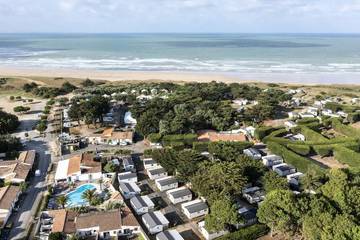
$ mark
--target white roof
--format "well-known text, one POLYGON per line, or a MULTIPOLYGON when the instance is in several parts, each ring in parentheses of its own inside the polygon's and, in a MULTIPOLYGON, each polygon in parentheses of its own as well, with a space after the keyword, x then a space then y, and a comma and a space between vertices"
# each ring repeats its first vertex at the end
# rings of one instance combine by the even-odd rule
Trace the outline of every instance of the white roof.
POLYGON ((136 124, 137 122, 137 120, 133 118, 131 112, 129 112, 129 111, 125 113, 124 119, 124 123, 127 124, 136 124))
POLYGON ((68 160, 63 160, 58 162, 57 168, 55 176, 56 181, 57 180, 65 179, 67 178, 67 174, 68 170, 69 160, 67 159, 68 160))

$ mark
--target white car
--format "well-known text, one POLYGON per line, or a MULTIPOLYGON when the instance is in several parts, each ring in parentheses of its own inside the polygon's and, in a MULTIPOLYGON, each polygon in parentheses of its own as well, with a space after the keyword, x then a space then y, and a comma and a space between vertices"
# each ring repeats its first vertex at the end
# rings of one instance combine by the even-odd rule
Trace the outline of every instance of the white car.
POLYGON ((41 172, 38 168, 35 172, 35 176, 37 177, 41 176, 41 172))

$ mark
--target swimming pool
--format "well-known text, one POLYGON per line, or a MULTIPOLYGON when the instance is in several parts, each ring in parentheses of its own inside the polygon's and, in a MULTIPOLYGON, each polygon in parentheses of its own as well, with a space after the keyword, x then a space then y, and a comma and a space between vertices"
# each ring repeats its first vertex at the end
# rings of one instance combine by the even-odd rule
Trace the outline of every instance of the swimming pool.
POLYGON ((74 207, 88 205, 88 202, 82 198, 82 194, 87 190, 97 189, 96 188, 96 186, 92 184, 85 184, 78 187, 73 191, 67 194, 68 200, 67 207, 74 207))

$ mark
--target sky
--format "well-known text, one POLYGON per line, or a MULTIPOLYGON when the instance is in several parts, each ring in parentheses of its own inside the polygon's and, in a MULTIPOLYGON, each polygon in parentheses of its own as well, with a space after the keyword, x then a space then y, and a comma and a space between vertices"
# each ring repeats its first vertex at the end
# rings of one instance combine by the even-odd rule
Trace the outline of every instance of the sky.
POLYGON ((21 32, 85 32, 89 33, 126 32, 238 32, 245 33, 256 32, 323 33, 352 33, 360 32, 360 0, 0 0, 0 32, 6 33, 21 32))

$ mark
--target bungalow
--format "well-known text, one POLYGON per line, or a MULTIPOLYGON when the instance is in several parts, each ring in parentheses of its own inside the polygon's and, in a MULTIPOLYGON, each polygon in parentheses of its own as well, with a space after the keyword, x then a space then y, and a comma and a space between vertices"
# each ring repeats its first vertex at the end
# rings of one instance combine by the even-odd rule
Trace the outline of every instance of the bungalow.
POLYGON ((138 182, 137 174, 132 172, 122 172, 124 173, 119 173, 118 176, 118 181, 121 182, 131 182, 135 183, 138 182))
POLYGON ((185 187, 180 187, 182 188, 178 188, 170 190, 169 190, 166 192, 167 196, 172 203, 175 204, 181 203, 184 202, 191 201, 192 199, 192 193, 189 189, 185 187))
POLYGON ((283 161, 282 157, 281 157, 277 155, 270 155, 262 157, 263 164, 267 167, 271 167, 275 165, 283 163, 283 161))
POLYGON ((147 196, 136 196, 130 199, 130 203, 135 212, 139 215, 145 214, 154 209, 155 206, 152 200, 147 196))
POLYGON ((168 231, 164 231, 156 235, 156 240, 184 240, 184 239, 177 230, 166 230, 168 231))
POLYGON ((150 179, 153 180, 161 178, 168 176, 168 174, 165 169, 160 166, 161 167, 152 168, 148 169, 147 172, 150 179))
POLYGON ((41 222, 42 224, 40 228, 40 234, 45 232, 45 229, 52 233, 61 232, 68 236, 75 235, 85 239, 108 239, 123 236, 128 236, 140 233, 141 229, 136 219, 129 209, 127 209, 123 212, 117 209, 108 211, 94 212, 80 215, 74 212, 62 209, 60 210, 55 210, 43 213, 41 222))
POLYGON ((88 139, 89 143, 94 144, 100 144, 119 145, 123 145, 132 144, 133 142, 133 137, 134 133, 131 131, 119 132, 121 131, 115 131, 115 128, 106 128, 101 135, 96 134, 92 136, 89 136, 88 139))
POLYGON ((212 142, 225 141, 240 142, 247 141, 247 139, 246 135, 242 132, 233 133, 231 132, 218 132, 211 130, 201 130, 203 131, 198 131, 198 140, 201 141, 208 141, 212 142))
POLYGON ((151 168, 154 168, 161 167, 156 161, 151 158, 145 158, 147 159, 143 159, 143 161, 144 169, 147 170, 151 168))
POLYGON ((285 121, 284 126, 285 124, 286 129, 290 130, 291 129, 297 127, 297 124, 293 121, 285 121))
POLYGON ((261 153, 256 149, 254 148, 249 148, 247 149, 246 149, 243 151, 244 155, 245 155, 255 160, 260 160, 262 157, 261 153))
POLYGON ((157 187, 160 191, 164 191, 176 188, 178 187, 178 181, 172 176, 167 176, 169 177, 160 178, 155 180, 155 183, 157 187))
POLYGON ((283 164, 280 164, 272 166, 273 171, 277 173, 278 175, 283 177, 296 172, 296 169, 293 167, 285 163, 281 163, 283 164))
POLYGON ((297 185, 295 186, 299 185, 300 178, 304 176, 304 174, 300 172, 295 172, 297 173, 293 173, 286 176, 287 179, 289 184, 293 185, 297 185))
POLYGON ((225 235, 229 233, 227 230, 223 230, 216 232, 211 232, 206 229, 205 225, 205 221, 202 221, 198 223, 198 227, 199 227, 201 233, 206 240, 212 240, 220 237, 225 235))
POLYGON ((17 160, 13 160, 9 161, 0 161, 0 178, 3 182, 16 183, 20 183, 25 182, 32 168, 32 165, 25 163, 23 163, 17 160))
POLYGON ((209 211, 208 207, 206 203, 199 199, 197 199, 195 200, 181 204, 181 208, 184 214, 190 219, 196 218, 202 216, 207 215, 209 211))
POLYGON ((89 182, 101 179, 102 177, 102 170, 101 163, 94 161, 93 154, 83 153, 78 155, 74 156, 69 159, 63 160, 58 162, 57 168, 55 176, 55 181, 56 183, 64 181, 70 182, 81 181, 89 181, 89 182))
POLYGON ((1 187, 0 190, 0 228, 3 228, 6 224, 18 199, 18 198, 21 193, 20 187, 19 186, 7 185, 9 186, 1 187))
POLYGON ((132 171, 136 170, 135 167, 134 163, 131 157, 127 157, 123 158, 122 162, 124 170, 127 171, 132 171))
POLYGON ((132 182, 120 182, 119 185, 119 190, 122 194, 125 199, 129 199, 135 196, 140 194, 141 193, 141 189, 138 187, 136 183, 132 182))
POLYGON ((163 214, 159 211, 154 211, 156 212, 151 212, 147 213, 142 216, 142 221, 146 227, 150 234, 155 234, 163 231, 168 228, 169 224, 169 222, 163 214))
POLYGON ((249 188, 245 188, 242 192, 243 197, 251 204, 259 203, 265 199, 265 192, 258 187, 251 187, 249 188))

